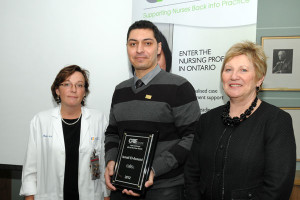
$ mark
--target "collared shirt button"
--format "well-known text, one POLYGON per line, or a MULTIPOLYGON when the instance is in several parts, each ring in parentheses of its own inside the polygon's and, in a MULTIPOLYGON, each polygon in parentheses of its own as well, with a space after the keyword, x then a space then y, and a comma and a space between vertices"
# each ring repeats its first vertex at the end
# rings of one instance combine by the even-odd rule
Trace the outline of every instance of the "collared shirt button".
POLYGON ((221 144, 219 147, 219 150, 223 150, 224 149, 224 145, 221 144))
POLYGON ((249 198, 252 198, 253 195, 250 193, 248 195, 249 198))

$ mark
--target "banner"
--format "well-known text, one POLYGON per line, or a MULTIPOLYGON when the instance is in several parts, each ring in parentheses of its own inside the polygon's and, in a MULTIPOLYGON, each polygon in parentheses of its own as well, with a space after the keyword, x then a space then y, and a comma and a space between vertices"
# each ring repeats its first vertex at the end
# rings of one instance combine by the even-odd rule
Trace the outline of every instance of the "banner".
POLYGON ((256 41, 257 0, 199 0, 193 1, 189 0, 133 0, 133 21, 142 20, 148 20, 154 22, 166 37, 172 52, 172 72, 184 77, 190 81, 194 87, 201 109, 201 113, 205 113, 211 109, 223 104, 228 101, 228 97, 223 92, 221 80, 221 68, 226 51, 234 44, 245 40, 256 41))

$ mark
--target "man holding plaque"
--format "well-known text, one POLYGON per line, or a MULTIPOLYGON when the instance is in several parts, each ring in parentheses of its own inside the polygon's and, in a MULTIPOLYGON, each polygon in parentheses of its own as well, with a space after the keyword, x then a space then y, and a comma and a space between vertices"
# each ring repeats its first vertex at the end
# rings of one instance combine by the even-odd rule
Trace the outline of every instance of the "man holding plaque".
MULTIPOLYGON (((164 199, 165 200, 184 200, 184 183, 183 170, 194 136, 196 124, 200 116, 200 110, 193 86, 184 78, 161 70, 157 63, 157 55, 160 54, 162 48, 157 27, 149 21, 142 20, 136 22, 130 26, 127 35, 127 51, 130 62, 135 69, 135 76, 117 85, 112 100, 109 123, 108 127, 105 134, 105 146, 106 166, 105 178, 107 187, 112 191, 111 196, 111 200, 137 199, 150 200, 164 199), (132 149, 141 149, 146 142, 136 139, 132 136, 127 140, 127 130, 131 130, 139 132, 152 133, 158 133, 159 137, 157 143, 149 177, 149 180, 144 184, 147 188, 145 195, 140 195, 129 188, 121 190, 116 189, 111 178, 113 176, 115 168, 119 170, 122 164, 118 163, 117 159, 121 154, 124 162, 133 160, 137 162, 142 161, 137 155, 132 149), (123 155, 124 151, 128 151, 133 152, 132 155, 123 155), (127 146, 123 147, 123 141, 127 142, 127 146), (119 144, 122 148, 118 152, 119 144)), ((131 184, 133 179, 139 178, 139 170, 134 176, 120 173, 120 179, 125 180, 125 184, 131 184)), ((128 162, 125 165, 125 171, 136 170, 137 166, 128 162)))

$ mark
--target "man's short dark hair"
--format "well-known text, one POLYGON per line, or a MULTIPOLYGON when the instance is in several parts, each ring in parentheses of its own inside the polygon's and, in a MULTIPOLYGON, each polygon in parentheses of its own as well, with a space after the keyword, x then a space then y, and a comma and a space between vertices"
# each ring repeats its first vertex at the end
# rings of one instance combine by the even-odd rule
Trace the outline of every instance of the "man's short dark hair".
POLYGON ((130 26, 127 33, 127 40, 128 40, 130 32, 135 29, 151 29, 153 31, 155 39, 156 39, 157 43, 161 42, 160 35, 160 33, 157 27, 152 22, 145 20, 139 20, 141 21, 137 21, 130 26))

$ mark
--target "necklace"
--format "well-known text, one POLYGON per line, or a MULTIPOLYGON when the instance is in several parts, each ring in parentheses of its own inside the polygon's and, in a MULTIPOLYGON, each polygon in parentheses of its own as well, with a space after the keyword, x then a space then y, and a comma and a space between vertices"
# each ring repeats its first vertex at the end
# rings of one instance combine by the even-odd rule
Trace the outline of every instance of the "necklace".
POLYGON ((75 122, 71 123, 69 123, 63 120, 65 119, 62 118, 62 122, 66 124, 67 125, 73 125, 77 123, 80 119, 82 115, 81 113, 79 117, 75 122))
POLYGON ((228 126, 234 127, 238 126, 241 122, 246 120, 249 115, 251 114, 252 110, 256 107, 258 98, 256 97, 250 106, 245 112, 240 115, 240 117, 235 117, 231 118, 229 115, 230 107, 230 101, 228 101, 223 110, 223 112, 221 116, 224 124, 228 126))

